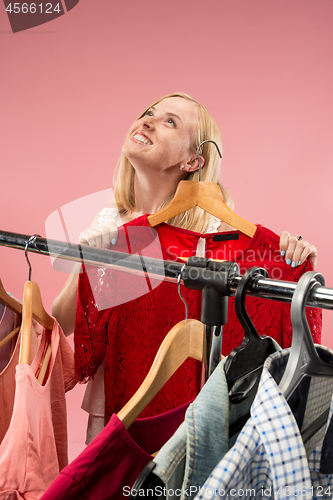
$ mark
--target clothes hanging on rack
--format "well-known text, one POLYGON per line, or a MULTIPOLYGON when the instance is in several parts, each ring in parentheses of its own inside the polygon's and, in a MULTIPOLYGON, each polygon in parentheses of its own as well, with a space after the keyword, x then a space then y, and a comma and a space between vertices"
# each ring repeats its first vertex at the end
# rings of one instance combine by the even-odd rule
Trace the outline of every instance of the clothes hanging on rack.
MULTIPOLYGON (((105 424, 105 418, 104 420, 105 410, 104 381, 104 375, 105 361, 103 360, 96 372, 93 379, 89 379, 81 407, 89 414, 86 438, 86 444, 89 444, 92 440, 103 428, 105 424)), ((100 211, 98 222, 100 226, 106 226, 113 221, 114 224, 116 216, 120 214, 117 209, 109 208, 105 208, 100 211)), ((208 226, 204 234, 216 232, 222 221, 211 215, 209 215, 208 226)), ((205 249, 205 238, 199 238, 196 248, 196 256, 200 257, 204 257, 205 249)))
MULTIPOLYGON (((9 427, 12 416, 15 396, 15 373, 19 358, 20 344, 21 332, 19 332, 15 343, 14 348, 8 363, 3 369, 0 374, 0 405, 1 409, 0 414, 0 446, 9 427)), ((34 322, 31 334, 30 353, 30 363, 32 362, 37 352, 39 344, 35 327, 36 323, 34 322)))
MULTIPOLYGON (((230 438, 230 430, 241 420, 247 416, 256 394, 258 383, 253 386, 246 399, 238 404, 233 404, 229 401, 228 388, 225 372, 226 357, 219 364, 185 414, 185 420, 174 435, 161 449, 153 461, 156 465, 152 472, 164 482, 167 491, 177 491, 182 492, 176 497, 180 500, 187 499, 193 499, 212 471, 234 443, 241 429, 240 427, 230 438)), ((275 350, 280 350, 280 346, 274 341, 275 350)), ((169 493, 168 500, 173 497, 169 493)))
MULTIPOLYGON (((329 422, 304 445, 300 430, 304 429, 330 405, 330 417, 333 409, 332 395, 333 391, 333 379, 322 377, 307 377, 303 379, 287 403, 278 386, 286 365, 290 348, 272 355, 266 360, 255 399, 251 407, 251 417, 247 422, 234 445, 215 468, 197 495, 195 500, 225 497, 231 494, 233 498, 239 499, 244 497, 244 491, 251 491, 254 498, 285 498, 298 495, 308 500, 332 496, 333 480, 333 467, 332 454, 333 424, 329 422)), ((315 346, 319 355, 325 362, 333 364, 333 351, 322 346, 315 346)))
POLYGON ((152 460, 151 453, 156 452, 172 435, 184 419, 185 412, 188 407, 189 402, 180 407, 158 416, 145 419, 137 419, 127 431, 115 413, 106 426, 75 460, 64 469, 43 496, 40 500, 80 500, 84 498, 88 500, 105 500, 109 499, 120 500, 127 496, 136 478, 147 463, 152 460))
MULTIPOLYGON (((59 324, 55 320, 55 325, 52 334, 53 337, 55 332, 59 337, 58 350, 54 352, 54 362, 52 370, 52 376, 47 373, 48 379, 51 386, 51 401, 52 423, 54 431, 59 467, 61 471, 68 463, 67 415, 65 393, 73 389, 79 380, 75 372, 74 356, 73 351, 59 324)), ((42 337, 41 345, 32 365, 33 369, 37 370, 42 362, 42 353, 47 350, 48 344, 46 337, 42 337)), ((52 346, 52 354, 49 366, 52 366, 53 354, 53 344, 52 346)))
POLYGON ((14 406, 9 426, 0 446, 0 498, 7 498, 11 495, 16 498, 39 498, 57 476, 60 470, 68 464, 67 445, 67 421, 65 391, 73 388, 77 381, 74 368, 74 360, 73 353, 58 323, 55 320, 51 338, 51 356, 44 385, 40 384, 36 378, 43 361, 44 354, 49 344, 49 335, 42 329, 42 337, 36 354, 31 364, 20 364, 16 366, 14 406))
MULTIPOLYGON (((105 386, 106 404, 105 421, 122 408, 141 384, 148 371, 161 342, 172 326, 184 318, 184 307, 173 284, 165 281, 156 286, 152 281, 125 273, 87 265, 80 274, 75 331, 75 355, 77 372, 83 380, 94 375, 105 357, 105 386), (132 300, 127 296, 129 289, 137 294, 132 300)), ((297 268, 288 267, 280 255, 278 235, 258 224, 256 233, 252 239, 235 231, 203 235, 164 224, 155 227, 161 243, 161 248, 155 237, 156 233, 149 225, 146 214, 119 228, 119 235, 116 250, 132 253, 140 253, 154 257, 162 248, 163 259, 181 261, 176 255, 187 257, 194 254, 200 237, 206 240, 205 257, 227 258, 238 263, 242 271, 256 265, 266 268, 271 277, 296 282, 304 272, 313 269, 309 260, 297 268), (239 239, 225 240, 229 236, 239 239)), ((292 331, 289 311, 290 304, 250 297, 247 301, 247 309, 259 334, 267 334, 275 339, 281 347, 290 346, 292 331)), ((140 416, 145 417, 157 414, 178 406, 196 395, 199 388, 200 364, 188 359, 140 416)), ((232 297, 229 303, 228 322, 223 331, 223 354, 227 355, 233 348, 240 344, 243 338, 243 330, 235 315, 232 297)), ((182 288, 182 293, 188 305, 190 318, 200 319, 201 303, 201 292, 182 288)), ((314 340, 320 343, 321 329, 321 310, 308 308, 307 313, 314 340)))

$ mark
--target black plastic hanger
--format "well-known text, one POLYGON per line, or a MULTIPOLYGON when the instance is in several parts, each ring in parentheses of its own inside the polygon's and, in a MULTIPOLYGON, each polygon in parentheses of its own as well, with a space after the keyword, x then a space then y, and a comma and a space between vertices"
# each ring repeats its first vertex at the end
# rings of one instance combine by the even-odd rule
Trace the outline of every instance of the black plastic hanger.
POLYGON ((235 298, 235 308, 237 316, 244 329, 244 339, 241 345, 235 348, 229 355, 225 364, 225 372, 228 385, 229 395, 231 403, 238 403, 245 399, 252 388, 260 376, 261 372, 259 372, 268 356, 276 351, 274 344, 271 338, 267 336, 259 336, 252 322, 249 317, 245 307, 245 303, 246 291, 253 282, 258 280, 263 277, 269 277, 268 273, 264 268, 254 267, 246 271, 242 277, 237 287, 235 298), (246 378, 248 383, 246 388, 241 390, 235 388, 235 384, 246 378))
MULTIPOLYGON (((314 344, 306 316, 306 304, 311 291, 316 287, 325 285, 324 277, 319 273, 312 271, 304 274, 298 282, 291 303, 291 318, 293 329, 292 344, 287 364, 282 378, 279 387, 284 397, 288 400, 304 376, 325 377, 333 377, 333 365, 325 362, 319 357, 314 344)), ((303 442, 306 442, 326 423, 329 412, 329 408, 302 432, 303 442)))

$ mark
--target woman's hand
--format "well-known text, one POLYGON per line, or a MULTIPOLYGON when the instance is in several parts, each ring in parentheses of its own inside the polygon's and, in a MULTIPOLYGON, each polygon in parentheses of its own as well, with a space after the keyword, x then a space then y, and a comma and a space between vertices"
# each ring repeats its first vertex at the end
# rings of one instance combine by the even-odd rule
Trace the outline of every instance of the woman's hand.
POLYGON ((280 235, 280 247, 281 255, 284 256, 287 264, 296 267, 302 264, 308 257, 312 263, 314 270, 317 262, 317 250, 315 246, 310 244, 309 242, 302 239, 302 237, 296 235, 292 235, 287 231, 283 231, 280 235))
POLYGON ((110 221, 102 225, 98 224, 98 214, 94 220, 92 224, 89 228, 79 234, 79 244, 85 245, 98 248, 110 248, 111 246, 116 244, 118 236, 118 230, 115 221, 110 221))

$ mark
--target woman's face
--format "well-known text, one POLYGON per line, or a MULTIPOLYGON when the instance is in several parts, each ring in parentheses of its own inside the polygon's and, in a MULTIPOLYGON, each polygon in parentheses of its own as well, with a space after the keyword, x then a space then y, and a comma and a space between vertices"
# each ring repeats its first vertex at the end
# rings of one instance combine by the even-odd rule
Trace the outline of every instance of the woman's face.
POLYGON ((130 130, 128 138, 123 147, 123 152, 135 168, 139 167, 160 169, 164 170, 177 167, 188 162, 191 156, 195 153, 191 147, 193 143, 194 135, 198 120, 198 108, 195 103, 186 99, 178 97, 171 97, 163 100, 154 106, 148 109, 147 113, 141 118, 134 122, 130 130))

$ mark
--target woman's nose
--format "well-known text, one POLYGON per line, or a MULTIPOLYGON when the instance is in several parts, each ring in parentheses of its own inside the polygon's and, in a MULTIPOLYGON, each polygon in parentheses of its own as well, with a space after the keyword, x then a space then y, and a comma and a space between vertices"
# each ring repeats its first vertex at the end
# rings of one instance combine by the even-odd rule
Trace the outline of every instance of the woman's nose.
POLYGON ((146 115, 143 118, 143 126, 149 129, 150 129, 154 128, 154 118, 152 116, 146 115))

